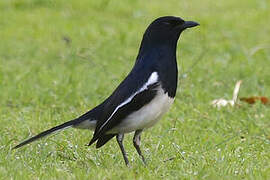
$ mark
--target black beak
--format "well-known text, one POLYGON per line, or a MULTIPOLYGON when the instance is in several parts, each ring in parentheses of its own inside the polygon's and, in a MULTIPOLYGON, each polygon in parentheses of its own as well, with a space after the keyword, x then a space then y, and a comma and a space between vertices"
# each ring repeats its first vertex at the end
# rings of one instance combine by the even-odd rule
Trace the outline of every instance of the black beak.
POLYGON ((199 23, 192 21, 185 21, 183 25, 182 26, 184 29, 189 28, 191 28, 199 25, 199 23))

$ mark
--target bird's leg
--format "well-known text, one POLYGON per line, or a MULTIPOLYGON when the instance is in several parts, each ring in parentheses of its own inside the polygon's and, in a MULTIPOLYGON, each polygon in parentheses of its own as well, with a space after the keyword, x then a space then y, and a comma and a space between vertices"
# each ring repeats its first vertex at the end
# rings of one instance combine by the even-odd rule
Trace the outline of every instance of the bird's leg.
POLYGON ((146 166, 146 162, 144 157, 141 151, 140 146, 141 136, 142 130, 136 130, 134 134, 133 140, 133 144, 137 151, 139 155, 142 159, 142 160, 146 166))
POLYGON ((123 157, 125 161, 126 166, 130 167, 129 166, 129 163, 126 152, 123 145, 124 134, 118 134, 116 137, 117 141, 122 153, 123 157))

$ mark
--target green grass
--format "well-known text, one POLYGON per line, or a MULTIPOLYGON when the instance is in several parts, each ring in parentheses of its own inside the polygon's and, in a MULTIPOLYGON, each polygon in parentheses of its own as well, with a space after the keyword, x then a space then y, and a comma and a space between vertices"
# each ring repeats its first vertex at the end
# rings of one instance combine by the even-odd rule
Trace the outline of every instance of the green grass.
POLYGON ((227 107, 219 110, 213 108, 208 104, 211 100, 222 97, 230 99, 236 81, 242 78, 243 82, 240 92, 240 96, 264 95, 270 97, 270 24, 270 1, 239 0, 205 1, 192 0, 188 1, 170 0, 131 1, 107 0, 96 1, 82 0, 5 0, 0 2, 0 166, 0 179, 270 179, 270 107, 259 104, 252 106, 244 104, 234 108, 227 107), (51 137, 45 139, 18 150, 12 151, 11 147, 23 140, 46 129, 76 117, 98 104, 111 93, 132 68, 144 30, 153 19, 165 15, 173 15, 200 22, 201 26, 184 32, 181 37, 177 52, 180 78, 175 103, 171 109, 156 126, 144 132, 142 138, 142 147, 148 163, 146 167, 141 162, 132 145, 132 135, 126 136, 125 145, 133 168, 126 168, 119 149, 115 140, 110 141, 107 145, 100 149, 85 146, 92 136, 92 132, 70 129, 51 137), (195 62, 198 62, 194 68, 190 69, 195 62), (183 72, 187 72, 183 77, 183 72))

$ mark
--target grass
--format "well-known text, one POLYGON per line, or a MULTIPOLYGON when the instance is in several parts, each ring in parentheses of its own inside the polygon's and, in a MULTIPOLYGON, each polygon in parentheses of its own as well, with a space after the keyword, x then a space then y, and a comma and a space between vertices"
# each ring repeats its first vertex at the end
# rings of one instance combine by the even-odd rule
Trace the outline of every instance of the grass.
POLYGON ((270 179, 270 107, 258 103, 253 106, 243 104, 239 107, 232 108, 228 107, 218 110, 208 105, 211 100, 222 97, 230 99, 236 81, 242 78, 243 84, 240 90, 240 96, 264 95, 270 97, 270 37, 270 26, 268 22, 270 18, 270 3, 266 0, 257 1, 247 0, 197 1, 199 0, 181 1, 177 0, 165 1, 160 0, 138 1, 100 0, 102 1, 74 0, 5 0, 0 2, 0 125, 0 179, 7 179, 270 179), (23 140, 46 129, 76 117, 98 104, 111 93, 132 67, 135 60, 142 35, 148 24, 154 19, 163 15, 173 15, 200 22, 201 26, 187 31, 182 34, 178 48, 179 84, 175 103, 171 109, 155 127, 144 132, 142 138, 142 147, 148 163, 146 168, 137 155, 132 145, 132 136, 128 135, 124 142, 133 168, 126 168, 115 139, 100 149, 85 146, 92 136, 92 132, 69 129, 55 136, 47 138, 18 150, 12 151, 11 147, 23 140))

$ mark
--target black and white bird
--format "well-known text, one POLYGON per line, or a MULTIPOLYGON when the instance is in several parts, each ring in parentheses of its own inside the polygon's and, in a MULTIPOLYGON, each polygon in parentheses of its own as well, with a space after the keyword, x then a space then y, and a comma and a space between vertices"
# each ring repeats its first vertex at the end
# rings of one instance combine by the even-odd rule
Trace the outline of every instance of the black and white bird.
POLYGON ((176 57, 177 42, 181 33, 186 29, 200 25, 192 21, 185 21, 179 17, 165 16, 157 19, 152 22, 146 30, 143 37, 135 64, 131 71, 128 75, 108 98, 99 105, 77 118, 45 131, 15 146, 14 149, 21 147, 38 139, 46 136, 50 134, 69 127, 94 130, 93 136, 89 144, 89 146, 96 142, 96 148, 100 148, 115 136, 120 147, 126 165, 130 165, 123 144, 124 134, 134 132, 133 144, 144 163, 145 159, 140 149, 140 138, 142 131, 153 126, 169 108, 173 102, 175 97, 177 86, 178 73, 176 57))

